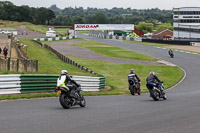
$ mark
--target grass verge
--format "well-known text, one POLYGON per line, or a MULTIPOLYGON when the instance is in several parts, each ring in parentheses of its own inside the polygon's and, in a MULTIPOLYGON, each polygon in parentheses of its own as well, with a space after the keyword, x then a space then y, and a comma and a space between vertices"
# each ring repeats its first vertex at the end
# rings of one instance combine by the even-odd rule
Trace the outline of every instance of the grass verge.
MULTIPOLYGON (((113 88, 107 91, 93 92, 83 92, 83 95, 88 96, 106 95, 110 95, 129 94, 127 76, 129 72, 129 69, 134 68, 138 76, 140 77, 141 81, 141 86, 142 92, 147 92, 146 85, 145 87, 146 81, 146 76, 147 78, 149 72, 151 71, 155 71, 157 75, 160 79, 164 81, 165 88, 168 88, 180 81, 184 74, 184 72, 180 69, 178 67, 166 66, 143 65, 127 64, 114 63, 99 61, 90 60, 86 59, 80 59, 72 57, 70 57, 70 58, 96 72, 106 76, 106 79, 107 85, 113 88)), ((42 48, 37 44, 36 43, 31 41, 31 39, 21 39, 21 40, 24 44, 28 45, 28 56, 39 61, 39 72, 36 73, 44 74, 42 73, 49 74, 59 74, 62 69, 66 69, 68 70, 70 75, 81 75, 94 76, 92 75, 84 72, 66 63, 64 63, 57 59, 51 52, 44 48, 42 48)), ((58 96, 54 93, 39 93, 37 94, 30 94, 8 95, 4 95, 0 96, 0 100, 11 99, 20 99, 24 98, 28 99, 30 98, 49 97, 53 97, 58 96)))
POLYGON ((70 29, 68 28, 55 28, 54 30, 59 33, 63 35, 66 34, 68 33, 66 32, 70 29))
POLYGON ((114 63, 99 61, 90 60, 86 59, 80 59, 72 57, 70 57, 70 58, 96 72, 106 76, 106 84, 112 88, 106 92, 111 92, 118 93, 116 92, 123 93, 127 93, 129 92, 128 87, 128 81, 127 76, 131 68, 134 68, 138 76, 140 77, 141 81, 141 88, 142 92, 147 92, 146 85, 146 79, 149 74, 150 71, 155 71, 160 80, 162 80, 164 83, 165 88, 168 88, 174 85, 180 81, 184 75, 184 73, 180 68, 171 66, 164 66, 146 65, 126 64, 114 63))
POLYGON ((68 70, 70 75, 80 75, 93 76, 92 74, 84 72, 77 68, 72 65, 65 63, 64 63, 61 61, 53 54, 48 50, 45 48, 41 47, 36 43, 32 41, 30 40, 32 39, 20 39, 20 41, 24 44, 28 45, 27 53, 30 58, 33 59, 38 60, 39 72, 36 73, 51 74, 60 74, 60 71, 64 69, 68 70))
POLYGON ((49 29, 48 28, 40 25, 35 25, 28 22, 22 22, 12 21, 0 20, 1 23, 3 23, 3 25, 0 25, 0 27, 5 28, 10 27, 8 28, 13 28, 18 27, 23 25, 26 26, 27 29, 33 31, 41 32, 42 33, 47 33, 45 32, 49 29))
POLYGON ((29 25, 26 25, 26 28, 29 30, 38 32, 43 33, 47 33, 45 32, 49 29, 47 27, 38 25, 31 24, 27 24, 29 25))
POLYGON ((84 42, 83 42, 75 44, 74 45, 82 47, 87 48, 96 52, 102 54, 106 56, 119 58, 128 59, 136 60, 147 61, 154 61, 158 60, 158 59, 142 54, 135 52, 124 49, 117 47, 116 47, 109 45, 93 41, 86 41, 84 42))

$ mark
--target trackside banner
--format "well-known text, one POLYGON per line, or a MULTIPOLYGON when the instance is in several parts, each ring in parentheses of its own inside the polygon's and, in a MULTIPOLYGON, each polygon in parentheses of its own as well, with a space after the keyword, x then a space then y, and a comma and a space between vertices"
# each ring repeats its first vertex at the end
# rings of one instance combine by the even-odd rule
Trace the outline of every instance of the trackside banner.
POLYGON ((75 30, 134 30, 134 25, 132 24, 75 24, 74 26, 75 30))

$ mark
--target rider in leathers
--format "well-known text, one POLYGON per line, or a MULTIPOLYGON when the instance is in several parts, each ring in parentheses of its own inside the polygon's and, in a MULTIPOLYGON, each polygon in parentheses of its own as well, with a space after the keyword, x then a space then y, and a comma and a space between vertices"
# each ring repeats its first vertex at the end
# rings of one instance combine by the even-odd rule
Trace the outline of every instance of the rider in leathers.
POLYGON ((140 80, 136 73, 135 73, 134 69, 130 69, 130 73, 128 75, 128 80, 132 80, 132 78, 135 83, 137 81, 140 82, 140 80))
MULTIPOLYGON (((61 74, 59 78, 59 79, 63 76, 67 77, 66 78, 64 82, 66 86, 69 82, 74 84, 75 86, 74 85, 71 89, 70 87, 70 91, 71 93, 74 89, 75 92, 77 89, 79 94, 80 92, 80 88, 79 90, 80 85, 70 78, 68 74, 67 70, 63 70, 62 69, 61 74)), ((72 92, 70 96, 74 97, 74 95, 72 92)))
POLYGON ((162 93, 164 90, 165 89, 161 87, 161 82, 155 74, 155 72, 150 72, 150 73, 146 80, 148 84, 150 82, 151 82, 156 84, 157 88, 159 88, 161 91, 162 93))

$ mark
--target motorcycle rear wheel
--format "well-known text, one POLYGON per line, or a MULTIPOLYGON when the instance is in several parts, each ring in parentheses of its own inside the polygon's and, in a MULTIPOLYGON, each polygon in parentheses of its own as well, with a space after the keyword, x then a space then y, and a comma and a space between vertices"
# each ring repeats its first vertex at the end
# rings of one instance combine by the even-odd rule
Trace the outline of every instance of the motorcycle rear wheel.
POLYGON ((66 95, 68 94, 63 93, 62 92, 59 98, 59 99, 61 106, 65 109, 69 109, 71 106, 70 98, 66 95))
POLYGON ((141 95, 141 90, 139 89, 138 95, 141 95))

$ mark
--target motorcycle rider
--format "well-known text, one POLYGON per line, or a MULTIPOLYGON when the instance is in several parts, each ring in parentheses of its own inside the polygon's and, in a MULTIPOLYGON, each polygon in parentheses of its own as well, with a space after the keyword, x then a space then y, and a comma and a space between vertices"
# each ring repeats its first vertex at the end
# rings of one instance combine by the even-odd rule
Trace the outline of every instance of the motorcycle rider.
POLYGON ((171 57, 173 54, 173 52, 170 48, 168 52, 171 57))
POLYGON ((146 80, 148 84, 150 82, 151 82, 156 84, 157 88, 161 90, 161 93, 165 92, 164 91, 164 89, 161 85, 162 81, 158 79, 158 78, 155 74, 155 72, 150 72, 149 75, 146 80))
POLYGON ((136 73, 135 73, 134 69, 130 69, 130 73, 128 75, 128 80, 133 80, 134 82, 138 82, 136 81, 140 82, 140 80, 136 73))
POLYGON ((60 82, 64 82, 62 83, 64 87, 65 86, 69 83, 69 82, 75 84, 73 85, 76 85, 71 88, 70 89, 69 91, 71 92, 70 96, 75 97, 74 95, 76 94, 72 93, 73 92, 77 90, 78 90, 78 95, 80 92, 80 85, 70 78, 68 74, 67 70, 63 70, 62 69, 61 74, 58 79, 59 80, 63 80, 60 82))

